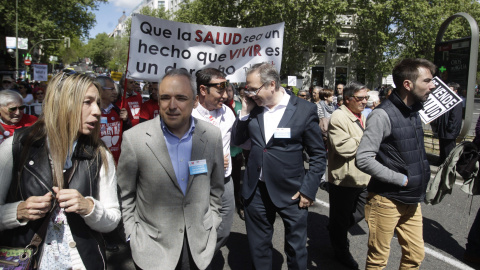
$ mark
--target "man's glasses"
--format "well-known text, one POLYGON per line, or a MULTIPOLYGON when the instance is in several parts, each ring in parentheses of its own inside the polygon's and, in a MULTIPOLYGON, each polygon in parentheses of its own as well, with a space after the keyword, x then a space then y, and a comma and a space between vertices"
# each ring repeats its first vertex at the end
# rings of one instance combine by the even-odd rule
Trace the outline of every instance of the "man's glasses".
POLYGON ((217 87, 219 89, 226 89, 229 84, 229 80, 226 80, 226 81, 218 83, 213 83, 203 84, 206 86, 213 87, 217 87))
POLYGON ((26 107, 26 105, 20 105, 22 106, 12 107, 8 108, 8 111, 11 113, 13 113, 17 111, 18 110, 24 110, 26 107))
POLYGON ((5 84, 10 83, 14 83, 12 82, 7 80, 4 80, 1 82, 5 84))
POLYGON ((255 89, 248 86, 247 87, 245 91, 245 94, 249 96, 256 96, 260 90, 264 87, 265 83, 263 84, 259 87, 260 88, 255 89))
POLYGON ((369 96, 353 96, 356 100, 357 101, 359 102, 364 100, 368 100, 369 98, 369 96))
POLYGON ((102 87, 102 89, 107 90, 115 90, 115 87, 102 87))
POLYGON ((36 95, 43 95, 45 93, 41 92, 37 92, 36 95))

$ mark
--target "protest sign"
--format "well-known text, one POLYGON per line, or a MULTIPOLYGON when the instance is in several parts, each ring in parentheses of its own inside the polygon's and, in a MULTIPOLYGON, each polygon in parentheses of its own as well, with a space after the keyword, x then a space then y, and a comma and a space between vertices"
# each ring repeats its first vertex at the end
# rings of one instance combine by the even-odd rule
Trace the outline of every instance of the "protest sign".
POLYGON ((34 70, 34 74, 33 79, 36 81, 48 81, 48 66, 45 64, 36 64, 34 65, 33 66, 34 70))
POLYGON ((288 76, 288 86, 297 86, 297 77, 295 76, 288 76))
POLYGON ((433 82, 436 87, 429 96, 427 100, 423 105, 424 109, 419 111, 420 116, 423 122, 427 124, 434 120, 454 107, 458 104, 462 102, 462 99, 452 90, 438 77, 434 77, 433 82))
POLYGON ((210 67, 219 69, 225 73, 231 82, 245 82, 245 70, 255 63, 268 62, 274 64, 280 72, 282 55, 284 31, 284 23, 255 28, 235 28, 190 24, 165 20, 138 14, 133 14, 132 19, 127 77, 138 80, 157 81, 168 71, 175 68, 183 68, 193 75, 199 70, 210 67))
POLYGON ((111 71, 111 77, 114 81, 119 82, 122 76, 122 73, 120 72, 111 71))

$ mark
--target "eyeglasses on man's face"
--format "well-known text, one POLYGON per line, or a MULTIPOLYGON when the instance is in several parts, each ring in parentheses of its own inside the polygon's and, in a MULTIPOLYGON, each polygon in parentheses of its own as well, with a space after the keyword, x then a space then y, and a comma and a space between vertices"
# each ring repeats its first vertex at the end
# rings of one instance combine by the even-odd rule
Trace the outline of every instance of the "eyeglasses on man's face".
POLYGON ((257 89, 253 88, 249 87, 251 86, 247 86, 246 90, 244 91, 246 95, 251 96, 256 96, 260 90, 264 87, 265 83, 263 84, 258 88, 257 89))
POLYGON ((26 105, 20 105, 22 106, 10 107, 9 106, 8 111, 11 113, 13 113, 17 111, 18 110, 19 110, 23 111, 26 107, 26 105))
POLYGON ((356 100, 358 102, 365 100, 367 100, 368 102, 369 96, 353 96, 356 100))
POLYGON ((212 87, 216 87, 221 90, 226 89, 229 84, 229 80, 224 81, 219 83, 212 83, 204 84, 205 86, 212 87))

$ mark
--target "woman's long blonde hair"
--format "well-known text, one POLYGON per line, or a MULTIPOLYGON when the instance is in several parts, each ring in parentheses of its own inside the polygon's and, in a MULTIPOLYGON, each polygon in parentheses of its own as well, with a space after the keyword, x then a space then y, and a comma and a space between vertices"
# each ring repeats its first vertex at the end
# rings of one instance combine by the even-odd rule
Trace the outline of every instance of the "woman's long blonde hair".
MULTIPOLYGON (((64 184, 63 170, 67 157, 68 153, 72 153, 74 141, 85 135, 79 135, 79 130, 81 126, 82 116, 82 108, 85 95, 87 91, 91 86, 95 86, 98 91, 99 87, 89 76, 78 74, 69 75, 65 73, 60 73, 53 77, 48 85, 43 106, 43 111, 39 121, 44 123, 44 130, 49 146, 49 153, 52 159, 53 171, 53 185, 63 189, 64 184)), ((97 122, 94 129, 91 134, 87 136, 89 142, 95 149, 95 154, 100 153, 103 164, 108 171, 108 163, 106 159, 106 148, 100 138, 100 122, 97 122)))

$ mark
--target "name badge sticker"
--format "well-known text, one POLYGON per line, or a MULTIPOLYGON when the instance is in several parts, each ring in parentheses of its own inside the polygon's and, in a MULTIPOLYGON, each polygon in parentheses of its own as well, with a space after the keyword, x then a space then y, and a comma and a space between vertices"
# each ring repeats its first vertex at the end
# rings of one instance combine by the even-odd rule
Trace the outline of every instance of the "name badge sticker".
POLYGON ((189 169, 190 175, 194 175, 198 174, 207 173, 207 164, 205 159, 202 160, 190 161, 189 160, 188 166, 189 164, 189 169))
POLYGON ((108 121, 107 117, 101 117, 100 122, 102 124, 107 124, 108 122, 108 121))
POLYGON ((274 133, 274 138, 291 138, 290 128, 277 128, 274 133))

